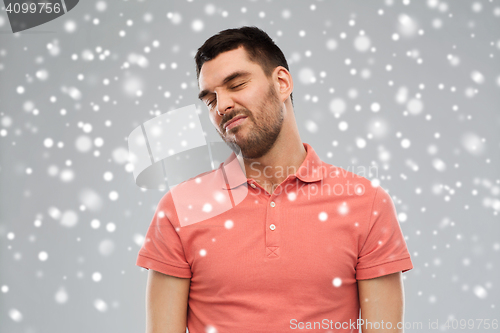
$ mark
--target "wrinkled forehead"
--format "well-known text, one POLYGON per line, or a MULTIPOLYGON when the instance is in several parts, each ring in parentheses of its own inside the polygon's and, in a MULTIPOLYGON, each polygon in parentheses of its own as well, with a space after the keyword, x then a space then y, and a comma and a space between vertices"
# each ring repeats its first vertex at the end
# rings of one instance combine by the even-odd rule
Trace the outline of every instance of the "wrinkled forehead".
POLYGON ((204 63, 201 68, 199 78, 199 84, 200 90, 209 89, 216 85, 220 85, 227 76, 237 71, 245 71, 253 74, 257 74, 260 68, 260 65, 250 60, 249 56, 245 49, 241 46, 239 48, 221 53, 215 57, 215 58, 204 63))

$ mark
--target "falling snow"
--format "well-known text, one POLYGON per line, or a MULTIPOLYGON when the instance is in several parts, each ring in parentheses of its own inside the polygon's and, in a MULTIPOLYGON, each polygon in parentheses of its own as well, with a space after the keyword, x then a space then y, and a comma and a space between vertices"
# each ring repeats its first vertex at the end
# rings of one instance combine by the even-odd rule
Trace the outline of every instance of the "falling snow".
MULTIPOLYGON (((361 5, 354 1, 338 6, 326 1, 304 4, 300 2, 250 1, 244 4, 190 1, 168 2, 96 0, 78 3, 78 8, 55 20, 26 32, 11 34, 7 15, 0 15, 0 104, 0 181, 3 201, 0 205, 0 250, 3 254, 0 278, 6 332, 63 332, 83 315, 91 324, 74 328, 73 332, 85 332, 103 324, 119 312, 119 304, 141 304, 141 295, 123 290, 142 290, 145 274, 134 267, 135 255, 145 241, 145 231, 162 192, 148 191, 133 184, 134 158, 127 149, 127 136, 135 128, 161 114, 191 104, 199 104, 193 55, 204 40, 222 28, 254 24, 266 30, 283 50, 294 80, 294 113, 302 141, 311 144, 325 162, 342 167, 353 165, 375 169, 369 179, 374 187, 388 188, 415 267, 405 275, 405 301, 416 311, 405 314, 405 320, 422 321, 451 318, 493 318, 498 310, 500 182, 500 61, 500 7, 497 1, 381 0, 361 5), (65 308, 78 307, 79 311, 69 311, 52 323, 42 319, 65 308), (33 298, 44 307, 34 309, 33 298)), ((311 213, 311 228, 333 224, 362 209, 346 202, 333 201, 330 207, 311 213)), ((204 261, 218 252, 211 250, 225 232, 233 238, 241 229, 238 219, 225 220, 216 237, 194 249, 196 256, 204 261)), ((201 208, 207 215, 228 199, 218 191, 201 208)), ((331 275, 327 280, 329 287, 336 291, 348 285, 348 277, 331 275)), ((139 317, 125 316, 119 330, 141 330, 139 317)), ((210 142, 218 139, 207 116, 202 124, 210 142)), ((300 194, 289 192, 280 199, 295 205, 300 194)), ((178 136, 179 147, 189 146, 189 140, 178 136)), ((207 333, 219 332, 215 324, 204 327, 207 333)), ((168 157, 176 151, 166 146, 168 157)))

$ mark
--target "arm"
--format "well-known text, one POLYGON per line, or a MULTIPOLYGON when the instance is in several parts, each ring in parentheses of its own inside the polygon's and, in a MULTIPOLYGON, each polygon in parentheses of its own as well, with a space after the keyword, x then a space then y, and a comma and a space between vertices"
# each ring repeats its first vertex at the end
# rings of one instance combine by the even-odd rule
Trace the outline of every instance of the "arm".
POLYGON ((186 333, 187 310, 190 282, 190 278, 180 278, 164 274, 150 269, 148 277, 146 297, 146 333, 186 333))
POLYGON ((404 303, 403 285, 401 272, 394 273, 371 279, 362 280, 358 280, 359 299, 361 308, 361 318, 363 321, 362 333, 367 333, 382 332, 403 333, 404 303), (387 322, 392 322, 392 328, 387 328, 387 322), (366 323, 371 321, 372 325, 366 323), (375 329, 376 326, 380 329, 375 329))

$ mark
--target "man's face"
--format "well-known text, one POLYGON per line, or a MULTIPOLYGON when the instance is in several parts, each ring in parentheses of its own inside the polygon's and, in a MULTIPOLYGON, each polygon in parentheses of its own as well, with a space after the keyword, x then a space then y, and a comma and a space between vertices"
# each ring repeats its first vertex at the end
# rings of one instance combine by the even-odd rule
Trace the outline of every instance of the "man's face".
POLYGON ((283 105, 276 92, 276 87, 266 75, 260 65, 250 61, 244 48, 240 48, 222 53, 215 58, 204 63, 201 69, 199 78, 200 98, 208 107, 210 120, 223 140, 233 151, 239 153, 240 149, 244 158, 254 159, 263 156, 272 148, 281 130, 283 122, 283 105), (238 116, 247 117, 231 127, 225 128, 225 123, 238 116))

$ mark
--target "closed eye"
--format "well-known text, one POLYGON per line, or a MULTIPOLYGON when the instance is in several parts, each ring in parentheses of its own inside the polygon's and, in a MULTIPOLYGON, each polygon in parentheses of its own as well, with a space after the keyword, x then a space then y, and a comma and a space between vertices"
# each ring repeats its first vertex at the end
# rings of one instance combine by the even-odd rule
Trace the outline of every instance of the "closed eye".
POLYGON ((241 83, 241 84, 231 87, 231 89, 234 89, 240 87, 246 83, 241 83))
MULTIPOLYGON (((244 82, 235 86, 230 87, 230 89, 235 89, 240 87, 244 85, 247 82, 244 82)), ((212 105, 215 101, 215 99, 214 99, 210 101, 209 101, 207 105, 210 109, 212 106, 212 105)))

